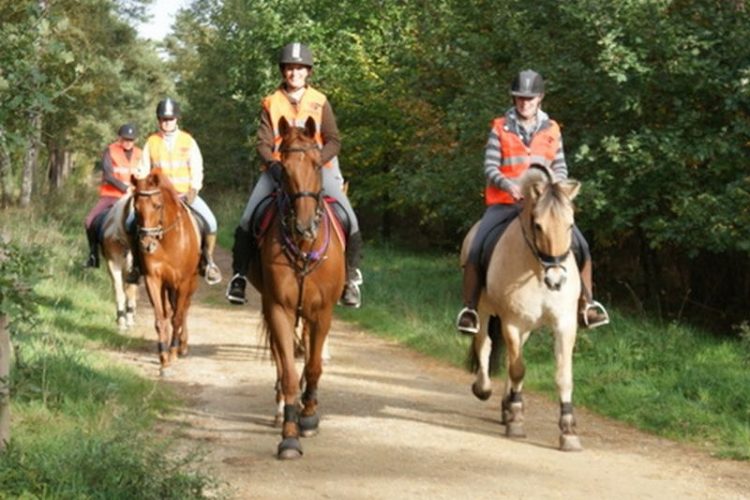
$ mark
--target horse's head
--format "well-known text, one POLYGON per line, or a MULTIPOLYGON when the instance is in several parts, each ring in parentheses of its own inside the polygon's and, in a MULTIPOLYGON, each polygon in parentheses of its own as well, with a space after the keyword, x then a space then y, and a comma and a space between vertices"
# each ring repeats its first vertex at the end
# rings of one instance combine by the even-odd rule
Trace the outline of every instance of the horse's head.
POLYGON ((134 187, 134 207, 138 229, 139 242, 143 251, 150 254, 156 250, 165 232, 164 226, 165 222, 173 219, 176 207, 179 202, 178 196, 168 179, 162 172, 160 168, 155 168, 144 179, 137 179, 132 175, 131 180, 134 187))
POLYGON ((544 282, 550 290, 560 290, 567 278, 567 270, 563 263, 570 253, 572 244, 574 220, 574 207, 572 202, 580 190, 580 182, 573 180, 555 181, 549 169, 539 165, 531 165, 523 179, 524 208, 521 222, 526 240, 533 252, 544 268, 544 282))
POLYGON ((310 241, 316 238, 322 215, 322 179, 319 147, 315 138, 317 130, 314 119, 309 116, 303 128, 291 126, 283 116, 279 123, 279 132, 282 139, 280 147, 281 161, 283 168, 283 187, 291 202, 292 208, 289 222, 296 235, 310 241))

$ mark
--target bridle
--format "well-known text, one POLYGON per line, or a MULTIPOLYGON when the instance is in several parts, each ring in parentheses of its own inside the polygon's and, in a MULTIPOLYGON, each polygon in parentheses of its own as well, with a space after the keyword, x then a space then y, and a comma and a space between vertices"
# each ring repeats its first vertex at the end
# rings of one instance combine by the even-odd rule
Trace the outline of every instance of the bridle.
MULTIPOLYGON (((138 233, 139 239, 143 246, 143 240, 150 237, 156 240, 161 240, 165 234, 172 229, 179 223, 181 216, 181 212, 178 211, 177 217, 175 219, 167 228, 163 228, 164 210, 163 202, 159 210, 159 223, 155 226, 138 226, 138 233)), ((159 189, 153 189, 155 190, 139 191, 134 192, 136 197, 151 197, 157 195, 162 195, 162 191, 159 189)))

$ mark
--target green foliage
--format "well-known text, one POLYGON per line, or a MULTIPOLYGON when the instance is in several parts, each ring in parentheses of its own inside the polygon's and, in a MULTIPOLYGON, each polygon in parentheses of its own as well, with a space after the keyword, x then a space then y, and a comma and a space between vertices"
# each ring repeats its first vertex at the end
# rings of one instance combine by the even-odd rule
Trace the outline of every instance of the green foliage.
POLYGON ((0 234, 0 314, 9 317, 12 331, 14 323, 21 322, 30 323, 36 310, 36 302, 38 298, 32 287, 40 280, 43 258, 43 252, 37 247, 28 248, 23 251, 17 245, 5 240, 5 236, 0 234))

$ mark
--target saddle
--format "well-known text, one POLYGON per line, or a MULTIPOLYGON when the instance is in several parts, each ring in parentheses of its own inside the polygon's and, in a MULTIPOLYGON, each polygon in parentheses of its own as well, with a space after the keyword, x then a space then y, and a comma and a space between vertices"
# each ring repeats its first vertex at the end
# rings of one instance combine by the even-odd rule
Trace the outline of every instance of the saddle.
POLYGON ((93 234, 95 234, 97 244, 102 245, 104 238, 104 221, 111 210, 111 207, 103 211, 95 217, 92 222, 93 234))
MULTIPOLYGON (((277 213, 277 204, 275 203, 277 192, 274 192, 262 199, 251 216, 250 224, 251 232, 259 246, 264 237, 277 213)), ((350 234, 351 224, 346 212, 341 204, 332 197, 326 196, 325 200, 329 215, 333 221, 335 230, 340 236, 345 246, 350 234)))

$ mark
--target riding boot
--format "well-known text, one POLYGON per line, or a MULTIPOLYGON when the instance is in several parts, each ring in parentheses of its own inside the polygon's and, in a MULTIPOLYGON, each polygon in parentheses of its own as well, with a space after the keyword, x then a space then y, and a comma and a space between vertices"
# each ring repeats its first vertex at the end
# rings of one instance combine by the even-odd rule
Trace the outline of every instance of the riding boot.
POLYGON ((580 326, 591 329, 608 324, 610 319, 607 312, 602 304, 594 300, 592 293, 593 288, 592 265, 591 259, 585 259, 580 268, 581 286, 581 292, 579 298, 579 322, 580 326))
POLYGON ((233 275, 228 285, 225 296, 230 303, 241 305, 247 302, 246 295, 247 275, 249 271, 251 262, 251 254, 255 243, 254 238, 251 232, 246 230, 240 225, 235 230, 233 247, 232 248, 232 265, 233 275))
POLYGON ((350 235, 346 250, 346 279, 347 279, 341 299, 341 304, 348 307, 357 308, 361 307, 361 295, 360 286, 363 282, 363 278, 359 266, 363 242, 360 231, 350 235))
POLYGON ((475 335, 479 330, 479 317, 477 311, 479 296, 481 290, 480 279, 479 266, 471 261, 467 261, 464 266, 463 279, 463 290, 464 308, 459 312, 456 323, 457 330, 462 333, 468 335, 475 335))
POLYGON ((89 253, 88 258, 85 264, 85 268, 86 267, 98 268, 100 264, 98 243, 97 238, 97 233, 96 229, 92 223, 92 226, 87 228, 86 229, 87 238, 89 247, 89 253))
POLYGON ((204 254, 206 263, 205 274, 205 281, 210 285, 221 283, 222 277, 221 272, 218 266, 214 263, 213 255, 216 244, 216 233, 205 235, 205 247, 204 254))

